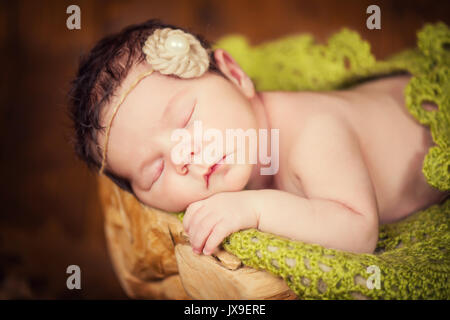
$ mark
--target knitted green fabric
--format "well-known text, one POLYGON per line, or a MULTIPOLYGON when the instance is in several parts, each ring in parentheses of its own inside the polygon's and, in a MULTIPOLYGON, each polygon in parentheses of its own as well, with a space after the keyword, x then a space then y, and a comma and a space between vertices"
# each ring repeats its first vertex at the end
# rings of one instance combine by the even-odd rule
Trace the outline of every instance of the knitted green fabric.
MULTIPOLYGON (((443 204, 430 207, 394 224, 381 226, 377 248, 374 254, 356 254, 291 240, 252 229, 236 232, 223 241, 225 249, 240 258, 245 265, 259 269, 264 269, 283 278, 300 299, 450 299, 449 275, 450 271, 450 240, 449 223, 450 199, 443 204)), ((357 33, 344 29, 331 37, 326 45, 315 44, 311 35, 299 35, 287 37, 253 47, 248 44, 246 38, 236 35, 226 37, 217 42, 215 47, 227 50, 254 81, 257 90, 332 90, 345 88, 373 77, 407 71, 413 76, 405 91, 406 105, 410 112, 421 124, 429 126, 436 145, 430 149, 423 163, 423 172, 429 184, 441 190, 450 190, 450 73, 450 31, 444 23, 439 23, 426 26, 418 33, 418 49, 406 50, 384 61, 376 61, 370 51, 370 45, 361 39, 357 33), (421 107, 424 101, 436 103, 438 109, 428 111, 421 107)))

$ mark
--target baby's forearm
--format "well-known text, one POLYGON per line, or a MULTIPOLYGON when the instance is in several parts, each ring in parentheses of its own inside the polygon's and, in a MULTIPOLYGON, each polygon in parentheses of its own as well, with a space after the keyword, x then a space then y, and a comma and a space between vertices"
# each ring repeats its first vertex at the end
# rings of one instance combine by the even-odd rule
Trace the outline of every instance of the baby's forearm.
POLYGON ((315 243, 325 247, 360 253, 361 252, 372 253, 375 248, 378 238, 378 218, 356 213, 342 204, 331 200, 321 199, 307 199, 284 191, 269 189, 263 190, 248 190, 249 194, 253 199, 258 218, 258 229, 262 231, 275 234, 308 243, 315 243))

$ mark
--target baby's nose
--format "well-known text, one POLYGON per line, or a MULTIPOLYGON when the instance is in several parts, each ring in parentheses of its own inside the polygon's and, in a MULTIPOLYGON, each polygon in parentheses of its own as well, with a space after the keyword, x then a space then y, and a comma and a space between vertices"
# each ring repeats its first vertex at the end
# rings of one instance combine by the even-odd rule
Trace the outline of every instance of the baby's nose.
POLYGON ((185 175, 190 174, 202 178, 203 176, 207 171, 209 167, 207 164, 200 163, 196 163, 194 160, 195 153, 191 151, 190 155, 190 159, 187 160, 189 161, 183 161, 185 162, 175 165, 175 166, 177 173, 181 175, 185 175))
POLYGON ((189 171, 187 167, 189 165, 185 164, 179 164, 181 165, 176 165, 176 172, 181 175, 186 175, 188 172, 189 171))
POLYGON ((188 159, 184 159, 181 163, 175 164, 175 168, 177 173, 182 175, 186 175, 189 171, 189 166, 192 162, 192 157, 194 154, 194 152, 191 152, 190 156, 188 159))

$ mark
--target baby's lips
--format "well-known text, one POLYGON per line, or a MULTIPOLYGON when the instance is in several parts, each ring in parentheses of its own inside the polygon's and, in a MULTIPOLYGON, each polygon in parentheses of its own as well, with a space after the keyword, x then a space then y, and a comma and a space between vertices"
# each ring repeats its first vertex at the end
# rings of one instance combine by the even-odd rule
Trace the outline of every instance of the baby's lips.
POLYGON ((221 158, 223 159, 221 159, 216 163, 219 164, 224 164, 225 162, 225 160, 227 156, 226 154, 221 158))

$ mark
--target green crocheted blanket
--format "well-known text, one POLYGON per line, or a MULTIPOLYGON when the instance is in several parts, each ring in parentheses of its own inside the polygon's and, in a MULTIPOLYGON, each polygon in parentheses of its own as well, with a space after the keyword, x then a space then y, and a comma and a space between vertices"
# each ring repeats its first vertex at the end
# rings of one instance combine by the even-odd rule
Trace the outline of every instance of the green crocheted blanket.
MULTIPOLYGON (((374 254, 356 254, 291 240, 252 229, 236 232, 223 241, 225 249, 240 258, 245 265, 266 270, 283 278, 300 299, 450 299, 449 275, 450 271, 450 239, 449 224, 450 200, 416 213, 402 221, 380 227, 378 246, 374 254)), ((422 124, 429 127, 436 145, 430 149, 423 163, 423 172, 429 184, 441 190, 450 190, 450 74, 450 30, 444 23, 424 26, 418 33, 417 48, 404 51, 384 61, 377 61, 371 53, 369 44, 361 39, 355 32, 345 29, 332 36, 325 45, 316 44, 311 35, 294 35, 256 46, 250 46, 246 38, 239 35, 227 36, 216 43, 215 48, 222 48, 228 51, 253 80, 258 90, 332 90, 345 88, 372 77, 408 71, 413 76, 405 91, 406 105, 411 114, 422 124), (433 102, 438 106, 438 110, 426 110, 420 106, 425 102, 433 102)))

